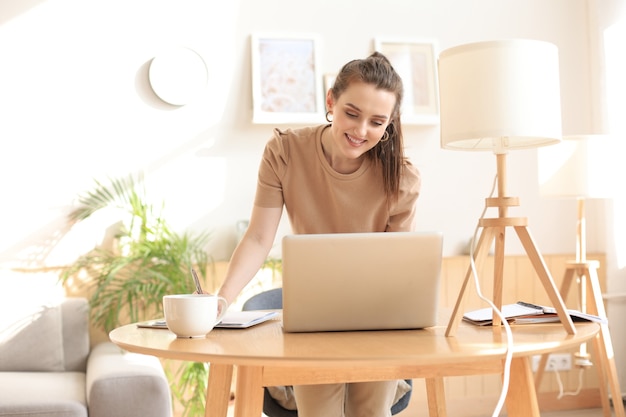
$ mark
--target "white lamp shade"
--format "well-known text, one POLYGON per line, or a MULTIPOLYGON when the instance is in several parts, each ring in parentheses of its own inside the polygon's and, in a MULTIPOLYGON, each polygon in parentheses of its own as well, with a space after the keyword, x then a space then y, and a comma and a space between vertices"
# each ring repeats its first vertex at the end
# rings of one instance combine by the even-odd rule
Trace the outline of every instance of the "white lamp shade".
POLYGON ((570 198, 605 198, 610 197, 615 187, 611 172, 615 170, 615 165, 610 161, 617 148, 612 137, 604 135, 578 135, 576 136, 565 136, 560 144, 543 148, 538 150, 538 161, 540 193, 547 196, 570 198))
POLYGON ((480 42, 462 45, 445 50, 439 55, 438 64, 441 128, 441 146, 446 149, 467 150, 492 150, 497 153, 503 153, 510 149, 532 148, 559 142, 562 137, 558 51, 555 45, 543 41, 515 39, 511 40, 480 42))

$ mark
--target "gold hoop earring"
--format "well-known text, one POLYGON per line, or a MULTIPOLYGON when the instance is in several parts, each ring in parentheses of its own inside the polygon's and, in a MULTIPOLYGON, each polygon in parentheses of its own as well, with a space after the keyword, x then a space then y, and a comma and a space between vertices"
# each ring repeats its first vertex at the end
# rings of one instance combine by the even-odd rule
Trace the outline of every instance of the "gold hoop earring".
POLYGON ((332 118, 329 116, 332 116, 332 113, 329 111, 327 111, 325 115, 325 119, 326 117, 327 122, 331 123, 332 122, 332 118))
POLYGON ((389 140, 390 136, 388 131, 385 131, 383 135, 380 140, 381 142, 385 142, 389 140))

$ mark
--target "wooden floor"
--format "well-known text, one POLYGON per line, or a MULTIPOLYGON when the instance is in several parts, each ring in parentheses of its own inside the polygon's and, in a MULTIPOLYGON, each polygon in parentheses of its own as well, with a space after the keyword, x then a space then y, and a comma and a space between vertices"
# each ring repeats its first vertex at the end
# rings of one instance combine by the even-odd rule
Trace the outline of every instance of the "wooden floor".
MULTIPOLYGON (((446 407, 448 417, 492 417, 497 401, 496 399, 473 399, 475 400, 457 401, 448 401, 446 407)), ((545 404, 546 408, 543 408, 544 411, 540 411, 541 417, 604 417, 603 409, 601 407, 595 408, 572 407, 568 409, 558 408, 549 408, 555 404, 545 404)), ((423 401, 418 400, 410 402, 409 406, 394 417, 428 417, 428 411, 427 404, 423 401)), ((503 417, 506 416, 506 407, 498 415, 503 417)), ((613 417, 616 414, 612 413, 613 417)))
MULTIPOLYGON (((447 413, 448 417, 492 417, 497 402, 496 399, 476 399, 467 401, 453 401, 447 402, 447 413)), ((541 417, 604 417, 603 409, 599 408, 577 408, 558 411, 540 411, 541 417)), ((427 404, 419 399, 415 401, 411 401, 407 408, 394 417, 428 417, 428 411, 427 404)), ((228 411, 228 417, 234 416, 234 408, 232 403, 228 411)), ((506 408, 500 412, 499 417, 506 417, 506 408)), ((549 408, 550 404, 548 404, 546 410, 554 410, 554 408, 549 408)), ((611 416, 616 416, 613 412, 611 416)))
MULTIPOLYGON (((595 408, 593 409, 567 410, 561 411, 545 411, 541 412, 541 417, 603 417, 603 412, 602 408, 595 408)), ((448 409, 448 417, 491 417, 492 413, 487 412, 487 414, 477 414, 471 411, 464 413, 461 411, 448 409)), ((410 407, 397 415, 397 417, 428 417, 428 411, 421 411, 417 413, 411 412, 413 411, 410 407)), ((506 416, 506 412, 504 409, 500 414, 500 416, 506 416)))
MULTIPOLYGON (((557 412, 542 412, 541 415, 543 417, 602 417, 603 413, 601 408, 596 409, 572 410, 561 411, 557 412)), ((427 417, 427 414, 420 414, 421 417, 427 417)), ((397 416, 405 416, 406 414, 401 413, 397 416)), ((454 417, 463 417, 461 414, 454 417)), ((490 417, 489 415, 484 417, 490 417)), ((501 414, 504 416, 506 414, 501 414)))
POLYGON ((603 412, 601 408, 595 408, 597 409, 573 410, 569 410, 557 412, 549 412, 541 413, 542 417, 603 417, 603 412))
MULTIPOLYGON (((603 417, 603 412, 601 408, 597 408, 593 409, 569 410, 562 411, 541 412, 541 417, 603 417)), ((423 411, 418 414, 411 414, 412 408, 410 407, 397 415, 397 417, 411 417, 416 416, 423 417, 427 417, 428 413, 423 411)), ((463 413, 457 414, 451 414, 449 409, 447 415, 457 417, 465 417, 463 413)), ((233 407, 230 407, 228 415, 229 417, 233 416, 233 407)), ((491 417, 491 413, 483 416, 486 417, 491 417)), ((474 416, 475 414, 470 413, 466 415, 474 416)), ((501 416, 506 416, 506 413, 501 413, 501 416)))
MULTIPOLYGON (((541 417, 604 417, 598 390, 594 389, 589 390, 585 389, 575 395, 565 396, 561 398, 557 398, 558 393, 546 392, 538 394, 539 409, 541 417)), ((468 397, 463 399, 446 400, 446 409, 448 417, 493 417, 498 398, 486 398, 468 397)), ((417 395, 412 397, 408 407, 395 417, 428 417, 428 408, 424 396, 417 395)), ((503 417, 507 415, 505 406, 498 415, 503 417)), ((612 416, 616 416, 613 411, 612 416)))
MULTIPOLYGON (((596 409, 572 410, 561 411, 557 412, 542 412, 541 415, 543 417, 602 417, 603 413, 601 407, 596 409)), ((233 411, 232 406, 229 410, 229 417, 233 415, 233 411)), ((402 416, 404 417, 408 414, 400 413, 398 417, 402 416)), ((427 417, 427 414, 420 414, 420 417, 427 417)), ((463 417, 461 414, 454 417, 463 417)), ((484 417, 490 417, 489 415, 484 417)), ((503 416, 506 414, 502 414, 503 416)))

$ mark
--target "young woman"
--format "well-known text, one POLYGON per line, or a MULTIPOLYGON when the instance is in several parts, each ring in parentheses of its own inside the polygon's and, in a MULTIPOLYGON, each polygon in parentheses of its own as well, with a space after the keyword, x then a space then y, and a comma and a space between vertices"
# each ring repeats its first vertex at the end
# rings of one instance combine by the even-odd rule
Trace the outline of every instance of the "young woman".
MULTIPOLYGON (((261 267, 271 249, 284 206, 287 211, 293 232, 298 234, 405 231, 412 230, 420 184, 420 173, 404 156, 400 112, 403 90, 401 79, 386 58, 381 53, 375 53, 366 58, 350 61, 340 71, 326 97, 328 124, 300 129, 276 130, 266 146, 259 169, 257 190, 248 229, 233 254, 220 294, 231 303, 261 267)), ((398 381, 302 386, 293 387, 299 417, 374 417, 389 416, 398 381)))

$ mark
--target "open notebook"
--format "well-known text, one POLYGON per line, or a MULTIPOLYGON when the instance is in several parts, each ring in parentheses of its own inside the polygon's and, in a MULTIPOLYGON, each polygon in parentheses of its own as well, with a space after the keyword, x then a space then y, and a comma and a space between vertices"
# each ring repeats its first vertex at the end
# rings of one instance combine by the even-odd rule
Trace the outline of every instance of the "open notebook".
POLYGON ((386 233, 366 233, 290 235, 284 237, 282 243, 283 271, 283 328, 287 332, 340 331, 398 329, 412 329, 432 326, 436 324, 443 238, 440 232, 390 232, 386 233))
MULTIPOLYGON (((221 321, 214 327, 219 328, 237 328, 241 329, 251 327, 271 319, 277 316, 277 312, 271 311, 227 311, 221 321)), ((159 319, 142 322, 137 324, 138 327, 151 328, 157 328, 168 329, 165 319, 159 319)))

